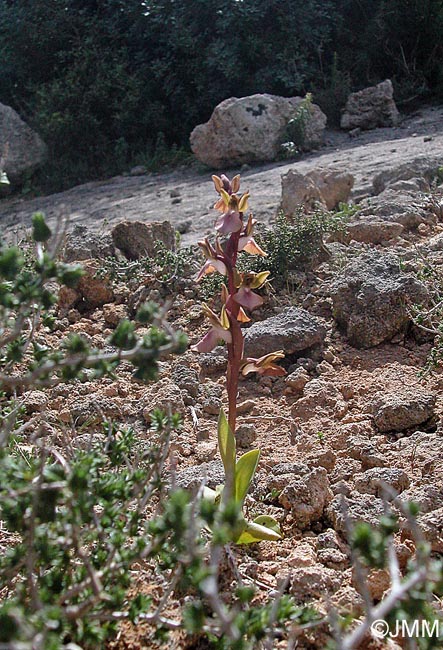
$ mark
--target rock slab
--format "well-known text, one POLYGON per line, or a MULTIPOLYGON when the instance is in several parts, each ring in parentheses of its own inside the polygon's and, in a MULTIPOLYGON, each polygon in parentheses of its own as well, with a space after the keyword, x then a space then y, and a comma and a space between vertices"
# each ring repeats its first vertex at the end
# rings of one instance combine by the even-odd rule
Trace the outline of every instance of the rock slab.
POLYGON ((377 394, 371 403, 370 406, 374 416, 374 422, 378 430, 382 433, 393 431, 398 432, 406 430, 419 425, 427 421, 433 416, 436 399, 435 393, 419 392, 415 390, 407 393, 387 393, 381 392, 377 394))
MULTIPOLYGON (((256 94, 248 97, 226 99, 217 106, 208 122, 195 127, 190 136, 191 149, 200 161, 214 168, 219 169, 245 163, 276 160, 288 122, 296 116, 298 107, 304 100, 300 97, 286 98, 268 94, 256 94)), ((305 126, 304 150, 310 150, 321 145, 327 118, 317 105, 310 104, 310 118, 305 126)))

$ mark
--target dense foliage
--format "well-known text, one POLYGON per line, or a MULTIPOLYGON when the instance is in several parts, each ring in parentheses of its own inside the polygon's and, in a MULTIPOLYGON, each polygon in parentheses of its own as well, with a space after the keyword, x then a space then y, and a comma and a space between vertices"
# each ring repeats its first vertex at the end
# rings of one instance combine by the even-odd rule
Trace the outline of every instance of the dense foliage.
POLYGON ((51 189, 119 171, 133 163, 167 162, 164 150, 187 148, 189 133, 196 124, 208 119, 215 105, 227 97, 266 92, 289 96, 312 91, 330 118, 337 120, 337 104, 343 103, 347 92, 391 76, 395 83, 397 97, 404 100, 430 91, 442 94, 443 84, 440 62, 443 46, 443 0, 435 0, 307 0, 160 0, 139 2, 129 0, 0 0, 0 102, 13 106, 37 128, 50 147, 51 160, 39 185, 51 189))

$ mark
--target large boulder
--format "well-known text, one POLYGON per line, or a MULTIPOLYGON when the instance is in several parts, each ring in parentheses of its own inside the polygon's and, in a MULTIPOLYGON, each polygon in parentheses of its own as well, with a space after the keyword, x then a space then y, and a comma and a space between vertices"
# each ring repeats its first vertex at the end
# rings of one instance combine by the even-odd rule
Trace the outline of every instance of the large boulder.
MULTIPOLYGON (((248 97, 226 99, 217 106, 208 122, 195 127, 190 136, 191 149, 201 162, 218 169, 246 163, 276 160, 288 122, 297 115, 297 109, 304 100, 300 97, 287 98, 266 94, 256 94, 248 97)), ((323 141, 323 135, 327 118, 317 105, 309 103, 310 118, 304 126, 304 143, 302 148, 307 151, 320 146, 323 141)))
POLYGON ((351 130, 357 128, 366 129, 372 129, 378 127, 390 127, 398 124, 399 118, 399 114, 393 98, 393 88, 391 80, 386 80, 378 85, 366 88, 358 92, 350 94, 341 118, 341 128, 351 130))
POLYGON ((333 282, 331 288, 334 316, 339 326, 345 330, 350 343, 357 348, 370 348, 390 339, 405 327, 410 319, 408 307, 411 303, 427 303, 428 293, 424 285, 413 276, 403 273, 400 269, 400 260, 394 254, 371 251, 351 261, 333 282))
POLYGON ((311 349, 322 345, 326 335, 326 329, 317 318, 302 308, 289 307, 279 314, 270 318, 255 323, 247 330, 245 338, 245 356, 258 358, 275 350, 282 350, 288 355, 306 353, 311 349))
POLYGON ((20 185, 27 175, 31 174, 43 164, 47 155, 47 148, 40 136, 29 127, 12 108, 0 103, 0 166, 6 173, 12 186, 20 185))

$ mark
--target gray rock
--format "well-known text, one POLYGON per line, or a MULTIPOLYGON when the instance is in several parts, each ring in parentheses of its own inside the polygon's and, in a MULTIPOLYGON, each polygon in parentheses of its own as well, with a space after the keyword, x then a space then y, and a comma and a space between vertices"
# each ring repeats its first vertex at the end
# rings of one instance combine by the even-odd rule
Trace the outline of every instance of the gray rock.
POLYGON ((71 232, 66 238, 62 253, 63 261, 70 262, 91 259, 103 259, 107 257, 115 256, 115 248, 110 234, 98 234, 91 231, 85 226, 76 224, 71 232))
POLYGON ((327 593, 331 594, 336 593, 341 584, 342 578, 342 573, 326 567, 319 563, 309 566, 296 568, 291 571, 289 588, 289 592, 295 600, 305 604, 307 599, 322 598, 327 593))
POLYGON ((443 501, 443 482, 440 480, 435 483, 421 485, 413 487, 404 491, 396 498, 395 502, 396 504, 413 502, 419 506, 420 513, 425 514, 431 512, 440 508, 443 501))
POLYGON ((181 390, 185 391, 195 398, 198 394, 200 383, 198 373, 193 369, 183 364, 178 361, 177 365, 173 368, 171 376, 174 383, 178 385, 181 390))
POLYGON ((205 375, 212 375, 225 370, 227 365, 227 350, 226 346, 217 346, 212 352, 199 354, 197 358, 202 370, 205 375))
POLYGON ((305 212, 310 212, 319 207, 326 209, 326 204, 316 183, 311 177, 302 174, 291 168, 288 172, 281 177, 282 191, 280 208, 288 219, 295 216, 300 208, 305 212))
POLYGON ((350 94, 343 112, 340 125, 342 129, 352 130, 359 128, 364 130, 371 129, 378 127, 389 127, 397 125, 399 118, 399 114, 393 98, 393 88, 391 80, 386 80, 374 86, 369 87, 355 93, 350 94))
POLYGON ((29 174, 31 174, 43 164, 47 156, 47 148, 40 136, 29 127, 12 108, 0 103, 0 166, 6 173, 12 185, 20 185, 29 174))
POLYGON ((340 203, 347 203, 349 199, 355 180, 351 173, 340 170, 316 168, 306 175, 312 179, 317 186, 324 202, 328 210, 333 210, 337 208, 340 203))
POLYGON ((428 184, 435 178, 439 167, 443 164, 443 155, 437 158, 431 158, 427 156, 419 156, 408 162, 393 168, 388 169, 375 175, 372 182, 374 194, 378 194, 384 191, 390 185, 399 181, 406 181, 420 177, 424 178, 428 184))
POLYGON ((400 223, 406 229, 410 229, 418 227, 422 223, 432 223, 437 219, 427 210, 423 200, 417 196, 417 192, 400 191, 390 188, 388 188, 377 196, 364 199, 360 204, 359 219, 364 220, 367 218, 390 222, 400 223))
POLYGON ((327 507, 325 513, 332 526, 337 532, 342 533, 346 538, 349 525, 364 522, 376 527, 385 511, 384 504, 382 500, 372 495, 362 494, 357 497, 349 497, 339 494, 334 497, 327 507))
POLYGON ((280 494, 278 499, 280 504, 286 509, 291 511, 296 527, 303 530, 310 528, 311 525, 320 519, 326 506, 332 498, 332 493, 330 489, 328 477, 326 469, 322 467, 316 467, 309 471, 304 475, 296 478, 288 476, 288 482, 280 494))
POLYGON ((282 178, 282 187, 281 208, 286 216, 292 217, 301 206, 306 213, 321 207, 327 210, 333 210, 341 203, 348 202, 354 182, 353 175, 345 171, 323 168, 317 168, 305 175, 298 172, 294 169, 290 169, 282 178))
POLYGON ((200 465, 187 468, 178 472, 176 478, 176 485, 180 488, 196 491, 204 481, 206 486, 214 489, 219 485, 223 485, 225 478, 225 474, 222 462, 218 460, 214 460, 200 465))
POLYGON ((428 420, 433 416, 436 399, 436 394, 414 390, 414 391, 403 393, 391 393, 381 392, 377 394, 369 406, 373 412, 375 425, 380 432, 403 431, 415 427, 428 420))
POLYGON ((376 245, 389 240, 397 238, 403 232, 404 228, 402 224, 396 222, 392 222, 379 220, 361 220, 352 222, 347 226, 346 233, 346 241, 353 240, 359 242, 372 244, 376 245))
MULTIPOLYGON (((226 99, 217 106, 208 122, 197 126, 192 132, 190 138, 191 149, 200 161, 214 168, 222 168, 254 162, 276 160, 287 124, 297 113, 297 108, 304 99, 300 97, 287 98, 266 94, 257 94, 247 97, 226 99)), ((305 126, 305 136, 304 149, 309 150, 322 144, 326 118, 317 105, 311 104, 309 120, 305 126)))
POLYGON ((247 330, 245 338, 245 355, 258 358, 272 351, 282 350, 288 355, 299 353, 305 354, 310 349, 323 344, 326 334, 326 329, 317 318, 311 315, 303 309, 295 307, 289 307, 279 314, 260 322, 255 323, 247 330))
POLYGON ((173 227, 169 221, 144 223, 139 221, 124 221, 116 225, 111 232, 112 238, 115 246, 120 249, 127 258, 133 260, 146 256, 153 257, 155 256, 157 242, 163 243, 167 249, 173 250, 175 247, 175 232, 173 227))
POLYGON ((418 517, 417 521, 426 539, 431 546, 431 550, 436 553, 443 553, 443 507, 418 517))
POLYGON ((256 427, 251 424, 240 424, 236 429, 236 437, 237 445, 242 448, 249 448, 255 441, 257 436, 256 427))
POLYGON ((371 494, 381 498, 386 497, 389 501, 394 497, 383 489, 384 484, 391 487, 397 494, 407 489, 410 485, 410 481, 405 471, 399 468, 387 468, 375 467, 355 476, 354 481, 355 489, 362 493, 371 494))
POLYGON ((400 260, 393 254, 370 251, 351 261, 332 283, 330 292, 333 302, 334 317, 340 327, 344 329, 351 345, 358 348, 370 348, 390 339, 405 327, 409 320, 408 303, 427 303, 428 293, 424 285, 411 275, 404 274, 400 269, 400 260))

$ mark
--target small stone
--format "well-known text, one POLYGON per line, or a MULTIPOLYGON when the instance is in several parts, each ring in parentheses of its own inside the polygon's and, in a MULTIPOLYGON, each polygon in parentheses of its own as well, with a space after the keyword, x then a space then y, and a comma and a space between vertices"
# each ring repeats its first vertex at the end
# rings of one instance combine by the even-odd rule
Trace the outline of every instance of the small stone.
POLYGON ((118 305, 112 303, 103 305, 103 315, 105 322, 109 327, 114 328, 119 324, 121 320, 125 319, 127 316, 127 311, 125 305, 118 305))
POLYGON ((378 430, 383 433, 393 431, 403 431, 415 427, 428 420, 433 416, 436 399, 436 394, 415 390, 414 391, 399 393, 387 393, 383 392, 377 393, 370 405, 370 407, 374 415, 374 421, 378 430))
POLYGON ((27 413, 42 412, 46 407, 48 403, 48 397, 43 391, 35 390, 29 392, 25 394, 23 401, 26 408, 27 413))
POLYGON ((389 468, 375 467, 355 476, 355 489, 362 493, 372 494, 381 498, 385 497, 389 501, 397 495, 395 494, 389 494, 384 488, 385 484, 393 489, 395 493, 400 493, 408 488, 410 484, 408 476, 404 470, 397 468, 389 468))
POLYGON ((302 392, 305 386, 310 380, 310 376, 303 367, 299 367, 285 378, 285 383, 292 389, 298 392, 302 392))
POLYGON ((256 439, 257 435, 255 426, 251 424, 240 424, 236 430, 236 437, 237 443, 240 447, 245 448, 249 448, 253 443, 256 439))

